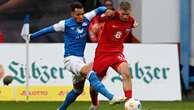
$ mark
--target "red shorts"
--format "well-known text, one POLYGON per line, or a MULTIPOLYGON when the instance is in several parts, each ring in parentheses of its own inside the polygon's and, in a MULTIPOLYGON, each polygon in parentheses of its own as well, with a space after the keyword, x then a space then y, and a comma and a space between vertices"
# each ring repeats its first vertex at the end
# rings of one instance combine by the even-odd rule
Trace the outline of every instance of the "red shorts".
POLYGON ((97 74, 100 79, 102 79, 105 75, 106 77, 106 73, 109 67, 111 67, 115 70, 117 71, 118 70, 118 66, 123 62, 127 62, 123 54, 121 53, 96 53, 95 56, 93 66, 94 72, 95 70, 97 74))

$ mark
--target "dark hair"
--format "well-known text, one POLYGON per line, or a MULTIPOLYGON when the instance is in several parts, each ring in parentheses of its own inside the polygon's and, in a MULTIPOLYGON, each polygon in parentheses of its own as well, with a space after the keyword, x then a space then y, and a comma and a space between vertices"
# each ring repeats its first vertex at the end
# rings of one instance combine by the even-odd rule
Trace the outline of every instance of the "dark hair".
POLYGON ((74 2, 70 5, 72 13, 74 10, 75 12, 75 8, 82 9, 83 7, 83 6, 80 2, 76 1, 77 2, 74 2))
POLYGON ((131 10, 131 4, 127 1, 122 1, 120 4, 120 9, 127 10, 131 10))

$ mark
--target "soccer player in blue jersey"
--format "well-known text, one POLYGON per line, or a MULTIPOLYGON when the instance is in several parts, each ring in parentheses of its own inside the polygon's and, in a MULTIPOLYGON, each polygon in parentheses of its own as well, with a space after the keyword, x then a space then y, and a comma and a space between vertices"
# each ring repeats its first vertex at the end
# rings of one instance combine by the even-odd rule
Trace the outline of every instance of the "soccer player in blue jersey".
POLYGON ((59 110, 66 110, 69 105, 76 100, 77 97, 82 93, 84 86, 85 78, 87 78, 94 90, 100 93, 106 97, 107 98, 108 98, 111 103, 116 103, 122 101, 122 98, 117 97, 117 96, 110 93, 100 81, 96 75, 95 71, 91 71, 92 66, 91 65, 93 64, 86 64, 83 57, 84 57, 84 51, 86 43, 87 31, 87 30, 90 20, 97 14, 105 13, 106 9, 105 7, 100 7, 90 12, 84 14, 84 9, 82 5, 78 2, 76 2, 71 5, 72 16, 68 19, 62 20, 55 24, 51 26, 42 29, 34 33, 30 34, 30 39, 33 39, 38 38, 48 33, 57 32, 61 31, 64 32, 64 40, 65 48, 64 46, 65 51, 64 56, 64 68, 68 70, 73 73, 73 89, 68 93, 64 102, 60 107, 59 110))

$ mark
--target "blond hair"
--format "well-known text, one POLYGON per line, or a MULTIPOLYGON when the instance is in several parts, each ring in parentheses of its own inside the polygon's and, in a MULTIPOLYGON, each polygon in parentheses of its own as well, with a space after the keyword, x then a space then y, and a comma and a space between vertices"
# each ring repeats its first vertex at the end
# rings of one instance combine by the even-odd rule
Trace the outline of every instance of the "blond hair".
POLYGON ((127 10, 131 10, 131 4, 127 1, 122 1, 120 4, 120 9, 127 10))

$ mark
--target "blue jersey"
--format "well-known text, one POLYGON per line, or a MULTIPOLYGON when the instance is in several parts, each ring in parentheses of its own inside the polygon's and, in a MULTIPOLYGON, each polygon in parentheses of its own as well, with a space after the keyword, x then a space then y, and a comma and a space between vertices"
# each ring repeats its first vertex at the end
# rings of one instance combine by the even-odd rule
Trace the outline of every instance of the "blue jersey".
POLYGON ((64 57, 72 55, 79 56, 83 57, 82 56, 84 55, 84 51, 86 43, 87 35, 87 28, 89 24, 89 22, 90 20, 85 17, 84 18, 83 23, 79 24, 76 22, 74 18, 70 18, 66 20, 61 21, 57 24, 53 25, 54 29, 57 31, 61 31, 62 28, 64 32, 64 44, 65 44, 64 46, 65 50, 64 57))
POLYGON ((87 35, 87 30, 90 20, 97 14, 102 14, 100 13, 105 12, 106 8, 104 7, 100 7, 95 10, 92 11, 85 14, 84 13, 84 18, 83 23, 78 24, 73 17, 70 18, 65 20, 61 20, 60 22, 53 25, 49 27, 43 29, 37 32, 36 32, 31 35, 31 39, 38 37, 46 33, 62 31, 64 32, 64 44, 65 42, 64 49, 65 49, 64 53, 64 57, 71 56, 71 55, 83 57, 84 55, 84 51, 86 43, 87 35))

